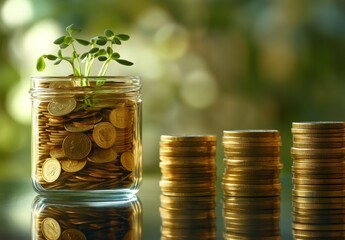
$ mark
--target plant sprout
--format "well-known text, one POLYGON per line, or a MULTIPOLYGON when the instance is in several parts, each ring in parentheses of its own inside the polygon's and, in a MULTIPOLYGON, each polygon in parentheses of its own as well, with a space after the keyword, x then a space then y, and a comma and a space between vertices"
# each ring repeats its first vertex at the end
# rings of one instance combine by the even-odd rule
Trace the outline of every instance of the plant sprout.
POLYGON ((123 41, 127 41, 130 37, 125 34, 114 34, 113 30, 107 29, 104 31, 104 35, 94 37, 89 40, 90 41, 74 37, 74 35, 82 31, 77 28, 76 29, 73 24, 66 28, 67 34, 56 39, 53 43, 59 46, 59 48, 57 55, 49 54, 45 54, 39 57, 37 61, 36 68, 39 71, 43 71, 46 66, 45 60, 54 61, 54 65, 57 65, 64 61, 68 62, 72 68, 74 76, 86 77, 90 75, 91 69, 95 59, 97 59, 103 63, 97 76, 105 76, 106 72, 111 61, 115 61, 122 65, 130 66, 134 64, 127 60, 121 58, 119 53, 114 51, 114 45, 121 45, 123 41), (78 44, 89 48, 89 50, 80 54, 76 52, 76 44, 78 44), (64 56, 63 51, 69 47, 72 51, 71 56, 64 56), (84 75, 82 68, 84 62, 84 75))

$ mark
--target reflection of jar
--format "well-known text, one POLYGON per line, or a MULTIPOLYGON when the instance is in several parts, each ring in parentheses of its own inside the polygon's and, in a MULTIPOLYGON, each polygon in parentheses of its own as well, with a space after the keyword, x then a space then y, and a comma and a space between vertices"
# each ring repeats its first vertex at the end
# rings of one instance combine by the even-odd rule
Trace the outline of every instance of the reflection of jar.
POLYGON ((32 239, 64 239, 78 240, 91 239, 119 239, 132 240, 141 239, 141 228, 142 210, 140 201, 135 196, 123 201, 115 201, 105 198, 99 199, 95 198, 83 199, 78 198, 69 200, 65 200, 57 198, 45 198, 38 195, 33 202, 32 213, 32 239))
POLYGON ((141 112, 141 97, 140 92, 141 84, 138 77, 90 77, 86 78, 74 77, 34 77, 30 91, 32 99, 32 179, 35 190, 40 193, 70 193, 82 195, 89 195, 93 193, 107 193, 117 196, 134 195, 138 190, 142 176, 141 112))

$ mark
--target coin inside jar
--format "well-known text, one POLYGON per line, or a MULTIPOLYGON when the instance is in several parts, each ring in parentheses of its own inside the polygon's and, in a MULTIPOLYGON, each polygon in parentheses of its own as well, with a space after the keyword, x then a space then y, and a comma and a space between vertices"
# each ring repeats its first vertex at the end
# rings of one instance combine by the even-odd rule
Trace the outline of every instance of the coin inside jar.
POLYGON ((117 158, 117 153, 114 148, 104 149, 95 147, 92 152, 87 158, 90 161, 96 163, 105 163, 113 161, 117 158))
POLYGON ((112 110, 109 117, 110 119, 110 121, 115 127, 120 128, 125 128, 130 126, 132 121, 131 116, 129 110, 125 107, 121 107, 112 110))
POLYGON ((111 123, 107 122, 103 122, 96 124, 94 127, 93 133, 92 135, 93 139, 97 145, 101 148, 106 149, 111 147, 114 145, 116 138, 116 130, 115 128, 111 123))
POLYGON ((48 217, 42 221, 42 233, 46 239, 53 240, 58 240, 61 234, 61 229, 59 224, 54 218, 48 217))
POLYGON ((83 169, 87 162, 87 160, 86 159, 80 160, 74 160, 69 159, 65 160, 61 160, 61 166, 64 171, 69 172, 77 172, 83 169))
POLYGON ((48 105, 48 110, 51 115, 56 116, 62 116, 66 115, 70 113, 76 108, 77 104, 75 98, 71 97, 67 98, 55 98, 50 101, 48 105))
POLYGON ((120 160, 122 165, 126 170, 131 171, 133 170, 134 164, 134 156, 132 152, 127 151, 127 152, 122 153, 120 160))
POLYGON ((90 153, 92 145, 90 138, 85 134, 83 133, 69 133, 65 139, 64 140, 62 145, 66 156, 67 157, 71 159, 79 160, 85 158, 90 153))
POLYGON ((53 158, 49 158, 51 159, 47 159, 43 164, 42 169, 42 176, 45 181, 50 183, 55 181, 56 180, 57 180, 60 175, 61 171, 61 166, 58 160, 53 158))

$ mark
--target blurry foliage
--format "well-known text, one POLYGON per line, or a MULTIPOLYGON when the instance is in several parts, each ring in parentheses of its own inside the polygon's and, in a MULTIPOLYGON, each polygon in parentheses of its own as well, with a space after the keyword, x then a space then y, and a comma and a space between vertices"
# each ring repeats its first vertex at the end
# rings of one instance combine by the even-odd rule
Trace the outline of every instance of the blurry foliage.
MULTIPOLYGON (((290 126, 292 121, 337 120, 344 120, 345 98, 343 92, 345 88, 343 58, 345 51, 345 5, 343 1, 300 1, 296 0, 276 1, 195 0, 187 1, 182 0, 120 1, 100 0, 96 2, 80 0, 27 0, 32 4, 33 18, 24 24, 14 27, 1 23, 0 28, 0 122, 0 136, 7 126, 14 126, 12 136, 6 139, 0 138, 0 152, 0 166, 7 166, 9 162, 29 175, 30 124, 19 123, 12 117, 8 108, 8 95, 13 86, 22 79, 31 79, 22 69, 34 68, 33 62, 22 62, 25 66, 16 64, 15 57, 11 57, 10 42, 18 33, 23 34, 38 23, 46 19, 50 19, 58 23, 62 30, 68 25, 73 23, 82 28, 86 35, 92 35, 102 29, 109 27, 121 32, 130 33, 133 38, 132 49, 128 50, 129 59, 136 62, 129 74, 137 74, 143 77, 143 120, 144 168, 146 172, 158 172, 158 143, 160 134, 202 133, 217 134, 220 143, 222 130, 254 128, 265 128, 280 129, 283 138, 282 159, 286 171, 290 171, 291 159, 289 155, 291 144, 290 126), (16 137, 23 141, 15 151, 8 146, 9 141, 15 142, 16 137), (201 103, 194 105, 189 101, 198 101, 199 97, 201 103), (198 76, 202 80, 194 81, 198 76)), ((222 151, 219 147, 218 156, 221 165, 222 151)))

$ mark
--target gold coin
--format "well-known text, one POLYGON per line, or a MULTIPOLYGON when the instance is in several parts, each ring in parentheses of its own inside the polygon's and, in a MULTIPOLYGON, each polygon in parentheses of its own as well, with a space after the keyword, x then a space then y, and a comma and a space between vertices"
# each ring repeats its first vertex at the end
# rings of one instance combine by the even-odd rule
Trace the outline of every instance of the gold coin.
POLYGON ((291 128, 291 132, 294 134, 328 134, 339 134, 344 133, 345 129, 344 128, 334 129, 311 129, 313 128, 308 129, 296 128, 291 128))
POLYGON ((324 185, 341 184, 345 184, 345 178, 339 178, 321 179, 303 178, 292 178, 293 185, 294 184, 301 184, 318 185, 324 185))
POLYGON ((54 158, 58 159, 65 158, 65 154, 62 148, 54 148, 50 150, 50 155, 53 159, 54 158))
POLYGON ((342 230, 336 231, 311 231, 296 229, 292 229, 293 234, 295 237, 295 239, 302 239, 304 240, 317 239, 334 240, 343 239, 344 235, 344 233, 342 230))
POLYGON ((61 235, 61 240, 85 240, 87 239, 83 233, 77 229, 66 229, 61 235))
POLYGON ((345 122, 337 121, 316 121, 314 122, 293 122, 292 124, 292 128, 313 129, 334 129, 345 128, 345 122))
POLYGON ((160 141, 160 147, 208 147, 215 146, 216 144, 216 142, 214 141, 160 141))
POLYGON ((134 165, 134 156, 132 152, 127 151, 127 152, 122 153, 120 158, 121 164, 125 169, 129 171, 133 171, 134 165))
POLYGON ((112 110, 109 116, 110 121, 115 127, 120 128, 126 128, 132 125, 132 119, 133 121, 130 111, 125 107, 121 107, 112 110))
POLYGON ((70 113, 76 108, 77 104, 75 98, 71 97, 67 98, 55 98, 50 101, 48 105, 48 110, 51 115, 56 116, 62 116, 66 115, 70 113))
POLYGON ((84 126, 94 125, 102 121, 103 119, 103 115, 98 112, 97 112, 93 115, 89 117, 83 117, 82 120, 77 120, 73 121, 73 125, 76 127, 86 127, 84 126))
POLYGON ((86 158, 90 161, 96 163, 105 163, 113 161, 115 161, 117 157, 117 153, 114 148, 105 149, 94 147, 92 153, 86 158))
POLYGON ((293 138, 293 142, 300 143, 308 143, 306 142, 315 143, 342 143, 343 141, 343 137, 313 137, 301 135, 302 136, 295 136, 294 134, 293 138))
POLYGON ((280 144, 281 142, 281 138, 280 136, 272 137, 254 137, 256 136, 251 137, 233 136, 223 136, 222 139, 224 144, 229 142, 230 143, 234 143, 234 142, 246 144, 265 143, 271 143, 280 144))
POLYGON ((186 142, 192 142, 197 141, 206 142, 210 141, 211 142, 215 142, 216 140, 216 136, 214 135, 161 135, 160 140, 163 142, 177 142, 181 141, 186 142))
POLYGON ((59 224, 54 218, 48 217, 42 220, 42 233, 46 239, 53 240, 58 240, 61 234, 61 229, 59 224))
POLYGON ((49 158, 43 163, 42 168, 42 176, 45 181, 49 183, 56 181, 59 177, 61 172, 61 166, 58 160, 57 159, 49 158))
POLYGON ((94 127, 92 137, 93 135, 93 139, 97 145, 101 148, 106 149, 111 147, 115 144, 116 138, 116 130, 115 128, 111 123, 107 122, 103 122, 96 124, 94 127))
POLYGON ((88 156, 91 150, 92 146, 91 140, 90 139, 86 134, 82 133, 69 133, 65 139, 63 140, 63 144, 62 144, 66 157, 71 158, 69 159, 79 160, 83 159, 88 156))
POLYGON ((86 159, 80 160, 74 160, 68 159, 66 160, 61 160, 61 166, 64 171, 69 172, 77 172, 83 169, 85 166, 87 162, 87 160, 86 159))
POLYGON ((160 151, 163 152, 215 152, 216 150, 216 146, 202 146, 188 147, 172 146, 170 147, 160 147, 160 151))
POLYGON ((229 130, 223 131, 223 136, 228 137, 278 137, 280 136, 279 131, 275 130, 252 130, 248 129, 250 130, 233 130, 227 131, 229 130))
POLYGON ((330 148, 340 148, 344 147, 344 142, 315 142, 317 143, 311 142, 304 142, 302 143, 294 141, 293 144, 294 147, 297 148, 315 148, 319 149, 330 148))
POLYGON ((310 224, 296 223, 297 222, 293 223, 293 229, 309 231, 343 231, 344 227, 344 224, 342 223, 338 224, 334 224, 312 225, 310 224))
POLYGON ((76 125, 72 122, 71 122, 64 124, 64 128, 69 132, 85 132, 94 128, 94 125, 88 125, 74 126, 76 125))
POLYGON ((343 197, 345 196, 344 192, 345 194, 344 190, 336 191, 322 191, 312 190, 314 191, 308 190, 297 190, 293 189, 292 192, 293 196, 298 197, 308 197, 312 198, 323 197, 343 197))

